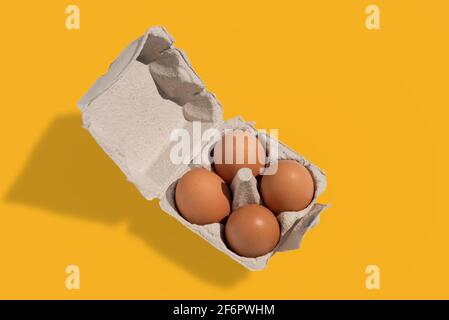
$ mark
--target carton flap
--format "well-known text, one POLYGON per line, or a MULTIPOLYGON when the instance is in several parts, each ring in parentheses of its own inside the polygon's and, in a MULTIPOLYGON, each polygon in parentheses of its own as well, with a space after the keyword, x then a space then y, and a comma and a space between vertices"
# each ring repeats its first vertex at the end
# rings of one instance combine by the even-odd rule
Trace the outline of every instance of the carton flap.
POLYGON ((182 52, 172 46, 173 40, 163 28, 157 27, 149 30, 146 34, 130 44, 114 62, 106 75, 102 76, 81 99, 78 104, 83 115, 83 123, 103 149, 118 165, 130 181, 134 183, 144 196, 148 199, 159 197, 178 173, 185 169, 186 165, 173 163, 170 158, 170 152, 175 141, 170 141, 170 134, 176 129, 184 129, 191 134, 194 121, 202 121, 202 130, 218 126, 223 122, 221 106, 213 94, 208 92, 182 52))

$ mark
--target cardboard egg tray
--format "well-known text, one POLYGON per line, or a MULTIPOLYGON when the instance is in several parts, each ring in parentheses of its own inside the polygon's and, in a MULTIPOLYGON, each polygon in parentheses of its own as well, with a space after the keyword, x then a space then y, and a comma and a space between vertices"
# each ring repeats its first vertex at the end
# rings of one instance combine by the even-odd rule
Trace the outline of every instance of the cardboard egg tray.
MULTIPOLYGON (((302 239, 307 231, 318 223, 320 214, 327 206, 316 202, 317 197, 323 192, 326 186, 326 176, 320 169, 286 146, 263 133, 259 133, 252 124, 239 117, 223 122, 222 108, 215 96, 206 90, 204 85, 193 69, 185 53, 173 46, 173 40, 163 27, 153 27, 141 37, 130 44, 110 66, 108 72, 99 78, 86 94, 79 100, 78 105, 82 113, 83 125, 91 134, 97 142, 120 168, 130 182, 134 184, 147 200, 158 198, 163 211, 170 215, 218 249, 250 270, 260 270, 265 268, 269 259, 278 251, 286 251, 299 248, 302 239), (312 175, 315 183, 315 192, 314 199, 307 208, 297 212, 284 212, 277 215, 281 228, 281 238, 275 249, 266 255, 255 258, 249 258, 238 256, 227 247, 224 237, 224 225, 217 223, 202 226, 189 223, 177 212, 174 196, 177 180, 186 172, 196 165, 199 156, 204 148, 211 149, 216 141, 210 141, 201 146, 196 154, 192 154, 189 164, 175 164, 170 159, 170 151, 175 142, 169 139, 172 130, 182 128, 193 134, 195 121, 201 121, 201 132, 213 127, 224 133, 227 130, 240 129, 249 131, 257 135, 263 145, 278 145, 277 159, 294 159, 307 168, 312 175)), ((261 203, 256 180, 245 169, 241 169, 230 185, 233 196, 232 209, 250 203, 261 203)), ((211 170, 211 166, 207 164, 201 165, 211 170)))

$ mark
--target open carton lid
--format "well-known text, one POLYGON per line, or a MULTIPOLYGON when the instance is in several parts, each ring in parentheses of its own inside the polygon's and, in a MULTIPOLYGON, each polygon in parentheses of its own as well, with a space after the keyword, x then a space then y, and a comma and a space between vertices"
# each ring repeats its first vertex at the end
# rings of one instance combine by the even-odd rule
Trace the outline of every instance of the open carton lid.
MULTIPOLYGON (((177 129, 185 129, 192 137, 193 121, 201 121, 201 130, 219 127, 223 124, 222 108, 214 95, 206 90, 203 83, 193 70, 185 54, 173 46, 173 38, 161 27, 154 27, 129 45, 111 65, 107 73, 99 78, 86 94, 79 100, 78 105, 83 115, 83 124, 105 151, 118 165, 130 181, 136 185, 146 199, 160 198, 162 194, 179 174, 186 169, 187 164, 175 164, 170 159, 170 153, 174 144, 179 141, 170 141, 170 134, 177 129)), ((198 155, 193 151, 189 160, 198 155)))

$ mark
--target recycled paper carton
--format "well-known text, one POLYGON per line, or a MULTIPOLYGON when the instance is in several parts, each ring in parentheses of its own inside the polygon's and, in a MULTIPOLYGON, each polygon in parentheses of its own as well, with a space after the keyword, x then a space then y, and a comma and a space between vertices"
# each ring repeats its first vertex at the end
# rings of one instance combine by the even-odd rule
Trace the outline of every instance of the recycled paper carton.
MULTIPOLYGON (((80 100, 78 105, 82 113, 83 124, 102 148, 120 168, 130 182, 134 184, 147 200, 158 198, 163 211, 170 215, 218 249, 250 270, 259 270, 265 268, 269 259, 277 252, 297 249, 305 233, 318 222, 320 213, 327 206, 316 202, 317 197, 323 192, 326 186, 326 176, 320 169, 286 146, 265 133, 260 133, 249 123, 238 117, 227 121, 223 121, 222 108, 215 95, 206 90, 205 86, 193 69, 185 53, 173 46, 173 38, 161 27, 153 27, 141 37, 130 44, 110 66, 108 72, 99 78, 86 94, 80 100), (173 131, 181 128, 193 134, 197 123, 201 124, 201 132, 213 128, 224 132, 231 129, 240 129, 253 132, 265 146, 277 146, 276 158, 297 160, 309 170, 315 182, 315 195, 311 204, 306 208, 297 212, 284 212, 277 215, 281 228, 281 238, 278 245, 272 252, 258 258, 249 258, 238 256, 227 247, 224 237, 224 225, 217 223, 202 226, 189 223, 177 211, 174 196, 177 180, 186 172, 196 165, 203 150, 209 151, 216 140, 205 142, 184 164, 174 163, 169 156, 175 141, 169 138, 173 131)), ((243 169, 236 176, 231 185, 233 196, 233 208, 249 203, 261 203, 256 180, 243 169)), ((204 164, 202 166, 212 170, 210 165, 204 164)))

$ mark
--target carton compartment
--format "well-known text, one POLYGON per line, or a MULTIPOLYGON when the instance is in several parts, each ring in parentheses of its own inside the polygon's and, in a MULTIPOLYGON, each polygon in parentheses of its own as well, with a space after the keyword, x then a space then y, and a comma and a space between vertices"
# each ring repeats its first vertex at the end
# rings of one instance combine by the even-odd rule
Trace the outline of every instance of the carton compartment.
MULTIPOLYGON (((316 167, 284 145, 278 142, 279 149, 277 158, 269 161, 282 160, 293 160, 297 161, 306 167, 313 177, 315 189, 314 198, 307 208, 294 212, 282 212, 277 217, 281 230, 281 238, 275 249, 263 256, 252 258, 243 257, 236 254, 227 247, 224 231, 225 226, 221 223, 215 223, 207 225, 199 225, 193 224, 183 218, 176 208, 175 196, 176 183, 187 171, 194 167, 199 167, 191 163, 167 189, 160 203, 162 209, 217 248, 250 270, 260 270, 266 267, 268 261, 277 251, 287 251, 299 248, 301 242, 307 231, 318 223, 320 214, 327 206, 316 202, 317 198, 324 190, 326 182, 324 174, 316 167)), ((259 180, 253 177, 250 169, 241 168, 229 186, 232 193, 232 211, 247 204, 263 204, 259 191, 259 180)), ((226 130, 233 129, 247 130, 258 136, 265 147, 268 140, 273 138, 258 133, 252 125, 244 122, 239 117, 225 122, 224 126, 226 130)), ((209 164, 199 166, 214 172, 213 166, 209 164)), ((210 152, 215 145, 216 141, 204 147, 210 152)), ((271 157, 267 147, 267 158, 271 157)))

